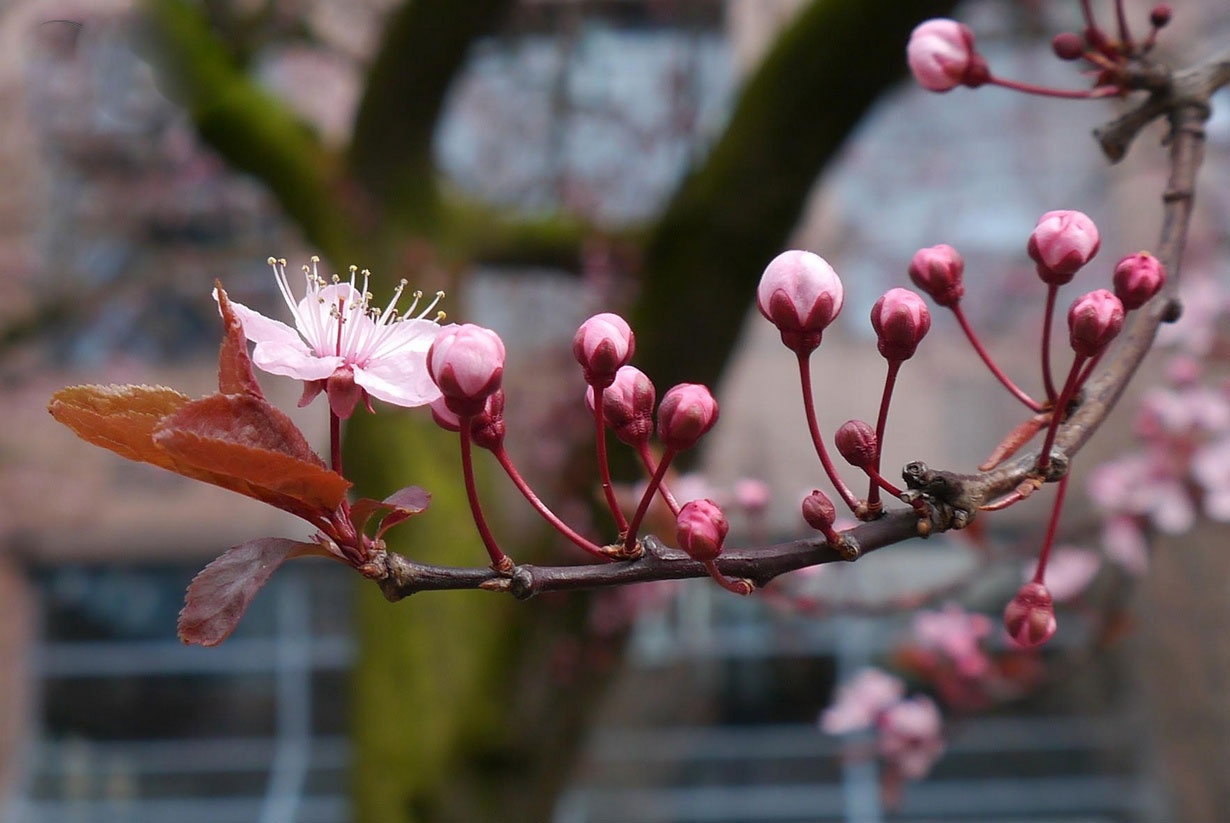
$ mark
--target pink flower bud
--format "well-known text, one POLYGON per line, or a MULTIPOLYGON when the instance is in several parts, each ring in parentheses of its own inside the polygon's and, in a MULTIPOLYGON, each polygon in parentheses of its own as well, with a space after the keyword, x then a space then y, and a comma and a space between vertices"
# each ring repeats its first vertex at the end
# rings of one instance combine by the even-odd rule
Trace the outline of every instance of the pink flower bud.
POLYGON ((1086 357, 1096 356, 1116 337, 1123 327, 1125 311, 1120 299, 1106 289, 1098 289, 1075 300, 1069 309, 1068 320, 1071 346, 1077 354, 1086 357))
POLYGON ((486 398, 500 387, 505 361, 505 348, 499 336, 492 330, 472 324, 464 324, 443 329, 430 347, 427 358, 430 376, 445 397, 448 408, 459 416, 470 416, 482 412, 486 398))
MULTIPOLYGON (((613 383, 603 391, 603 420, 613 431, 618 439, 626 444, 636 446, 647 441, 654 429, 653 413, 656 396, 654 385, 644 373, 632 366, 623 366, 616 372, 613 383)), ((586 391, 586 403, 592 412, 594 402, 594 389, 591 385, 586 391)))
POLYGON ((912 259, 909 268, 909 274, 914 284, 930 296, 938 305, 950 308, 956 305, 964 295, 963 277, 964 261, 960 254, 951 246, 943 244, 918 250, 912 259))
POLYGON ((1052 41, 1052 49, 1056 56, 1062 60, 1069 61, 1080 59, 1085 54, 1085 42, 1078 34, 1071 32, 1063 32, 1055 36, 1052 41))
POLYGON ((985 62, 976 52, 974 35, 968 27, 950 19, 932 19, 919 24, 913 31, 907 46, 907 59, 912 73, 921 86, 930 91, 945 92, 963 84, 975 87, 985 82, 989 76, 985 62))
POLYGON ((708 388, 699 384, 680 384, 671 388, 664 396, 658 410, 658 436, 667 447, 678 450, 692 447, 718 420, 718 405, 708 388))
POLYGON ((1116 265, 1113 277, 1115 295, 1120 299, 1127 312, 1141 307, 1162 288, 1166 280, 1166 273, 1164 267, 1158 259, 1145 250, 1136 254, 1125 257, 1116 265))
POLYGON ((1042 583, 1030 582, 1022 586, 1007 606, 1004 615, 1004 625, 1012 641, 1022 648, 1033 648, 1046 642, 1055 634, 1057 627, 1052 597, 1048 589, 1042 583))
POLYGON ((685 503, 678 514, 676 522, 676 535, 679 547, 695 560, 703 562, 716 559, 721 552, 723 544, 729 530, 729 522, 718 505, 710 499, 698 499, 685 503))
POLYGON ((836 508, 830 497, 820 490, 814 490, 802 501, 802 512, 804 519, 810 527, 827 535, 832 529, 837 517, 836 508))
POLYGON ((609 386, 614 379, 617 370, 628 363, 635 349, 634 335, 626 321, 614 313, 600 313, 589 318, 579 327, 573 338, 573 354, 583 368, 586 382, 604 387, 609 386))
POLYGON ((1060 210, 1044 213, 1031 234, 1027 247, 1030 257, 1036 262, 1038 274, 1043 281, 1051 285, 1060 285, 1068 283, 1079 269, 1089 262, 1100 249, 1100 238, 1096 225, 1087 215, 1075 210, 1060 210))
POLYGON ((836 431, 834 439, 837 449, 846 461, 857 468, 864 469, 874 466, 878 456, 878 442, 874 429, 862 420, 849 420, 836 431))
POLYGON ((771 261, 764 271, 757 290, 757 304, 761 313, 779 329, 784 345, 801 354, 809 353, 820 344, 823 331, 837 316, 842 308, 844 293, 841 281, 830 265, 822 258, 808 251, 792 250, 781 253, 771 261))
POLYGON ((914 292, 903 288, 893 288, 879 298, 871 310, 871 322, 877 336, 877 344, 880 354, 890 361, 897 362, 907 360, 913 356, 918 345, 931 327, 930 312, 922 298, 914 292))
POLYGON ((1169 4, 1165 3, 1159 3, 1153 7, 1150 13, 1150 23, 1155 28, 1161 28, 1166 26, 1170 21, 1172 17, 1172 10, 1169 4))

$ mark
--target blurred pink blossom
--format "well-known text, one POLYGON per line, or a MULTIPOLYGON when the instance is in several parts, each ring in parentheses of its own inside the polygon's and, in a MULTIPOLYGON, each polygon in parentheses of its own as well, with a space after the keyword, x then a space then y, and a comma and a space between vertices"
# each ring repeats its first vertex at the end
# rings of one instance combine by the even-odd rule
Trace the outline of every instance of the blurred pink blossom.
POLYGON ((1103 525, 1102 534, 1103 549, 1107 557, 1128 572, 1136 576, 1142 576, 1148 571, 1148 551, 1145 537, 1135 517, 1117 516, 1107 519, 1103 525))
MULTIPOLYGON (((1076 597, 1093 581, 1101 567, 1101 559, 1096 552, 1073 547, 1056 547, 1052 553, 1047 564, 1043 581, 1055 602, 1064 602, 1076 597)), ((1030 560, 1023 567, 1023 581, 1032 580, 1036 567, 1036 561, 1030 560)))
POLYGON ((1230 400, 1224 392, 1205 385, 1195 384, 1173 389, 1156 388, 1146 392, 1141 401, 1140 414, 1137 429, 1143 436, 1213 434, 1225 432, 1230 428, 1230 400))
POLYGON ((1090 475, 1087 490, 1093 502, 1107 514, 1127 514, 1144 516, 1160 531, 1169 534, 1180 534, 1190 529, 1194 524, 1196 511, 1181 478, 1174 474, 1175 469, 1151 454, 1136 453, 1097 466, 1090 475))
POLYGON ((904 778, 916 780, 926 776, 944 751, 945 746, 942 734, 942 717, 934 701, 921 694, 898 702, 884 711, 878 725, 878 751, 904 778))
POLYGON ((902 699, 906 687, 902 680, 877 668, 869 667, 859 671, 852 679, 838 686, 833 704, 823 711, 820 720, 820 727, 825 733, 837 735, 868 728, 876 724, 880 715, 891 706, 902 699))
POLYGON ((757 478, 745 477, 736 481, 733 488, 733 496, 738 505, 743 508, 746 513, 752 516, 758 516, 764 513, 769 504, 771 496, 771 489, 767 483, 757 478))
POLYGON ((1230 437, 1226 437, 1201 447, 1191 459, 1191 472, 1194 480, 1204 489, 1203 510, 1207 517, 1220 522, 1230 522, 1230 437))
POLYGON ((975 678, 985 673, 990 662, 980 646, 980 641, 990 634, 992 627, 991 621, 986 615, 968 612, 956 603, 949 603, 940 611, 921 610, 915 615, 913 623, 913 635, 921 647, 939 652, 949 658, 959 673, 964 677, 975 678))

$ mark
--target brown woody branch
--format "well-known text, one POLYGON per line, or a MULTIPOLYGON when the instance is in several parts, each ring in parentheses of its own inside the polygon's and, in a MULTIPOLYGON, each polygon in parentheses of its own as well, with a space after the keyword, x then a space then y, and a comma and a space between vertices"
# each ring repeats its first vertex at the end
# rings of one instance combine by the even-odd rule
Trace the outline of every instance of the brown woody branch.
MULTIPOLYGON (((991 471, 974 474, 932 470, 920 462, 910 463, 903 472, 911 500, 922 499, 929 514, 920 517, 914 508, 893 511, 842 533, 845 546, 833 547, 820 538, 725 551, 716 563, 721 573, 763 586, 781 574, 815 565, 853 559, 880 548, 914 538, 969 525, 979 508, 1022 487, 1056 481, 1065 475, 1073 458, 1103 423, 1151 347, 1159 325, 1178 319, 1182 309, 1177 294, 1181 262, 1193 207, 1195 183, 1203 157, 1204 127, 1212 94, 1230 82, 1229 51, 1187 71, 1170 73, 1157 64, 1141 64, 1138 87, 1149 91, 1148 98, 1127 113, 1094 132, 1110 162, 1122 159, 1135 136, 1148 124, 1164 116, 1169 121, 1169 180, 1163 195, 1164 213, 1156 254, 1169 276, 1164 290, 1134 315, 1098 378, 1087 387, 1083 401, 1060 428, 1046 472, 1036 470, 1040 450, 1034 449, 991 471)), ((489 568, 460 568, 421 564, 394 553, 383 553, 367 570, 390 601, 428 590, 473 589, 508 592, 521 599, 545 592, 616 586, 651 581, 706 577, 710 571, 681 551, 669 548, 653 537, 645 537, 643 556, 635 560, 576 566, 521 565, 505 576, 489 568)))

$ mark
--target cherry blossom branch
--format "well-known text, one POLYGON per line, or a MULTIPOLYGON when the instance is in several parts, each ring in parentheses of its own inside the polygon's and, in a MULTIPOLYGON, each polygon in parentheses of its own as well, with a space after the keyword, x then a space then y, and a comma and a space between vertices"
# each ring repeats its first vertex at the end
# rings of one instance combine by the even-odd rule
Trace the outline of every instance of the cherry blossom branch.
MULTIPOLYGON (((727 550, 712 563, 720 573, 762 586, 781 574, 819 564, 853 560, 869 552, 913 538, 967 526, 980 507, 1010 495, 1028 496, 1023 489, 1063 479, 1073 458, 1106 419, 1152 345, 1160 323, 1177 321, 1182 308, 1177 296, 1182 257, 1193 209, 1195 182, 1203 159, 1204 129, 1212 93, 1230 83, 1230 52, 1159 82, 1159 66, 1142 64, 1133 76, 1132 87, 1150 90, 1150 96, 1133 110, 1094 132, 1110 162, 1121 160, 1139 130, 1161 115, 1169 120, 1169 179, 1163 195, 1163 221, 1156 255, 1170 275, 1163 292, 1133 315, 1100 376, 1088 384, 1081 404, 1059 428, 1047 460, 1040 466, 1038 448, 990 471, 968 474, 932 469, 922 462, 909 463, 902 472, 909 491, 901 496, 916 508, 894 510, 842 533, 839 547, 821 538, 727 550)), ((668 548, 654 537, 643 537, 644 554, 635 560, 597 565, 565 566, 520 565, 503 575, 491 569, 425 565, 387 551, 377 556, 369 571, 389 600, 396 600, 424 590, 477 589, 508 592, 523 599, 540 593, 606 587, 661 580, 709 577, 713 570, 682 551, 668 548)))

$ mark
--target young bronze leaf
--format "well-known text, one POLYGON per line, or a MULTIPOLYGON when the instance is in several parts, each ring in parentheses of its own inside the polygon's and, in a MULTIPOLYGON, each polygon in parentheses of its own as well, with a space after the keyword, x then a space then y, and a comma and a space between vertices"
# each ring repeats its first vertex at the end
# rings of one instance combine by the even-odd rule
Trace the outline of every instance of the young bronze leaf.
POLYGON ((153 441, 153 431, 163 419, 173 414, 191 402, 190 398, 169 388, 129 385, 79 386, 66 388, 54 393, 48 408, 54 419, 70 428, 83 440, 112 451, 128 459, 152 464, 163 468, 172 469, 172 461, 153 441))
POLYGON ((221 485, 309 519, 333 512, 341 503, 350 484, 345 478, 327 468, 308 445, 302 434, 286 416, 263 400, 245 395, 213 395, 185 405, 179 412, 164 419, 154 434, 154 442, 175 460, 177 472, 221 485))
POLYGON ((224 325, 224 335, 219 354, 219 391, 223 394, 244 394, 263 399, 263 393, 255 376, 242 323, 235 314, 226 293, 219 282, 215 281, 215 294, 224 325))
POLYGON ((229 549, 205 567, 193 580, 187 590, 184 606, 178 617, 178 636, 183 643, 214 646, 226 639, 236 627, 255 595, 280 565, 288 558, 305 554, 322 554, 320 547, 314 544, 279 538, 262 538, 245 542, 229 549))
POLYGON ((430 504, 431 493, 420 487, 410 486, 399 490, 382 501, 366 498, 359 499, 351 507, 352 520, 357 530, 363 531, 370 518, 380 512, 386 512, 379 520, 381 533, 410 517, 426 510, 430 504))
POLYGON ((287 415, 261 398, 242 394, 233 395, 215 394, 187 403, 163 421, 162 429, 174 429, 193 433, 202 437, 279 453, 300 461, 323 467, 324 463, 311 447, 303 434, 287 415))

